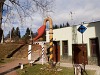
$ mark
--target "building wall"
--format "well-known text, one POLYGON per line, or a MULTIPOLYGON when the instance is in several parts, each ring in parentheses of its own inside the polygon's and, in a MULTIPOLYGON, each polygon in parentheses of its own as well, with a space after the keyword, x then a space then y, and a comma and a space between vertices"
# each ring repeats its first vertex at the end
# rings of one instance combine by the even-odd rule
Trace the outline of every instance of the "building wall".
MULTIPOLYGON (((95 31, 95 27, 91 26, 93 27, 88 27, 89 24, 84 24, 84 25, 87 29, 86 30, 83 34, 83 43, 88 44, 87 45, 87 51, 89 57, 90 55, 90 45, 89 38, 95 38, 96 36, 95 31)), ((79 44, 81 44, 82 42, 82 34, 81 33, 77 31, 78 43, 79 44)), ((79 26, 81 25, 77 26, 78 29, 79 26)))
MULTIPOLYGON (((89 27, 94 27, 95 29, 94 28, 95 32, 95 36, 98 37, 99 43, 99 54, 100 52, 100 21, 96 22, 94 22, 89 24, 88 27, 91 28, 89 27)), ((92 34, 92 33, 91 32, 91 34, 92 34)))
MULTIPOLYGON (((72 49, 71 51, 72 47, 72 44, 71 46, 72 42, 72 38, 71 40, 72 36, 72 28, 70 27, 66 27, 68 28, 55 29, 53 31, 53 40, 56 41, 60 41, 60 55, 62 55, 62 41, 67 40, 68 40, 68 46, 69 52, 68 50, 68 55, 72 55, 72 49)), ((47 31, 46 34, 46 42, 49 42, 49 31, 47 31)))
MULTIPOLYGON (((72 31, 72 27, 64 27, 66 28, 54 29, 53 32, 53 40, 56 41, 60 41, 60 55, 62 55, 62 41, 67 40, 68 40, 68 55, 71 56, 72 56, 72 43, 73 45, 72 40, 72 36, 73 38, 72 31)), ((99 37, 99 48, 100 46, 100 30, 99 32, 100 24, 99 26, 100 22, 96 22, 98 23, 94 23, 84 24, 85 27, 87 27, 87 29, 83 34, 83 41, 86 45, 87 43, 87 50, 88 56, 92 56, 90 54, 90 43, 89 39, 92 38, 99 37)), ((77 43, 80 44, 82 43, 82 35, 79 31, 75 31, 77 32, 77 43)), ((46 31, 46 41, 49 42, 49 33, 48 35, 49 31, 46 31)), ((77 25, 77 30, 78 28, 78 27, 81 25, 77 25)))

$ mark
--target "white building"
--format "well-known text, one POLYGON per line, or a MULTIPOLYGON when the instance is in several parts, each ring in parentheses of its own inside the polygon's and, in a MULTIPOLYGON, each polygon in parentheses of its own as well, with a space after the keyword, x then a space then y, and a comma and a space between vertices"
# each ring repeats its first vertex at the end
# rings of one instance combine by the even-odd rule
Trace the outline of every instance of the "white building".
MULTIPOLYGON (((78 62, 80 62, 84 59, 87 60, 84 62, 87 62, 89 64, 95 64, 100 65, 100 60, 99 62, 100 58, 100 30, 99 32, 100 28, 100 21, 96 21, 98 22, 93 22, 86 24, 82 24, 87 28, 83 34, 83 42, 85 45, 84 44, 85 49, 86 50, 82 51, 82 33, 80 33, 77 29, 81 26, 79 25, 75 26, 74 24, 74 26, 57 29, 54 29, 53 32, 53 40, 56 41, 57 41, 57 42, 60 46, 60 62, 61 60, 62 59, 67 60, 68 58, 69 60, 70 56, 72 61, 72 56, 75 57, 73 58, 78 60, 78 62), (80 56, 85 55, 85 58, 82 59, 82 57, 80 56), (72 44, 77 44, 78 47, 77 48, 75 47, 77 46, 72 44), (73 54, 74 51, 74 56, 73 54), (79 48, 79 52, 78 50, 79 48), (75 58, 76 57, 78 58, 75 58)), ((47 31, 46 34, 46 42, 49 42, 49 31, 47 31)))

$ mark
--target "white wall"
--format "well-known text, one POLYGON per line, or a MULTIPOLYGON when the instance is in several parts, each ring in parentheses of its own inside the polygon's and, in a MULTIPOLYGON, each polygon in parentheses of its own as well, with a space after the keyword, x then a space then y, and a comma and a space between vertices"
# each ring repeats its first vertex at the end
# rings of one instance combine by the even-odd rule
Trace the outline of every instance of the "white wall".
POLYGON ((88 27, 92 27, 91 26, 95 27, 95 34, 98 38, 99 42, 99 54, 100 52, 100 21, 91 23, 90 24, 88 27))
MULTIPOLYGON (((87 48, 88 56, 90 56, 90 45, 89 38, 95 38, 96 36, 95 31, 95 27, 88 27, 89 24, 84 24, 84 25, 87 29, 86 30, 83 34, 83 43, 87 44, 87 48)), ((82 42, 82 34, 81 33, 77 31, 78 40, 78 44, 81 44, 82 42)), ((77 26, 78 29, 79 26, 81 25, 77 26)))
MULTIPOLYGON (((67 28, 55 29, 53 31, 53 40, 56 41, 60 41, 60 55, 62 55, 62 41, 67 40, 68 40, 68 48, 69 52, 68 50, 68 55, 72 55, 72 44, 71 46, 72 42, 72 38, 71 40, 72 36, 72 28, 70 27, 65 27, 67 28)), ((49 33, 48 35, 49 31, 47 31, 46 34, 46 42, 49 42, 49 33)))
MULTIPOLYGON (((70 57, 72 54, 72 27, 64 27, 66 28, 54 29, 53 32, 53 40, 56 41, 60 41, 60 55, 62 55, 62 41, 67 40, 68 40, 68 51, 69 49, 68 54, 70 57)), ((90 56, 90 44, 89 40, 90 38, 94 38, 98 36, 100 38, 100 32, 99 34, 100 30, 99 32, 100 24, 98 28, 97 26, 98 32, 95 28, 95 25, 98 23, 94 24, 94 26, 93 26, 90 24, 84 24, 85 27, 87 27, 87 29, 83 34, 83 41, 86 45, 87 43, 87 48, 88 56, 90 56)), ((82 42, 82 34, 78 31, 77 32, 77 36, 78 42, 76 43, 81 44, 82 42)), ((49 33, 48 35, 49 31, 47 31, 46 34, 46 41, 49 42, 49 33)), ((78 27, 81 25, 78 25, 77 28, 78 29, 78 27)), ((100 39, 99 40, 100 43, 100 39)))

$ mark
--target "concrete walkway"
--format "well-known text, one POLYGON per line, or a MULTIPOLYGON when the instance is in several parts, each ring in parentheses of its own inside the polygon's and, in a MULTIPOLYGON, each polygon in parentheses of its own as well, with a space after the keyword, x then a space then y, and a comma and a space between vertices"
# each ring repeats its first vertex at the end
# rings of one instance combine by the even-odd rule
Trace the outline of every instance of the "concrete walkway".
MULTIPOLYGON (((100 67, 95 65, 86 65, 85 68, 87 70, 98 70, 100 67)), ((60 63, 60 66, 65 67, 73 67, 73 64, 69 63, 60 63)))
MULTIPOLYGON (((18 67, 19 65, 19 63, 27 64, 28 62, 28 60, 26 59, 18 59, 16 60, 11 62, 0 66, 0 75, 17 75, 16 70, 16 69, 20 68, 18 67)), ((100 71, 100 67, 99 66, 91 65, 87 65, 85 66, 86 70, 96 70, 96 74, 95 75, 100 75, 100 73, 98 72, 100 72, 99 69, 100 71), (98 73, 99 74, 97 74, 97 73, 98 73)), ((69 63, 60 63, 60 66, 65 67, 73 67, 73 64, 69 63)), ((36 63, 41 64, 42 64, 41 60, 36 63)))
MULTIPOLYGON (((100 67, 95 65, 86 65, 85 68, 85 70, 95 70, 95 72, 96 70, 95 75, 100 75, 100 67)), ((73 64, 69 63, 61 63, 60 66, 65 67, 73 67, 73 64)))

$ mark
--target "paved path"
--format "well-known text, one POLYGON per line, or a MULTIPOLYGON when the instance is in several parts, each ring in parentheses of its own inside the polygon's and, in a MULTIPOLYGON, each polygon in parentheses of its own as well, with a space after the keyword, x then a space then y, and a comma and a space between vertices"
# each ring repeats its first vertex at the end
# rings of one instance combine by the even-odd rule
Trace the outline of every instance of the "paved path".
MULTIPOLYGON (((28 60, 26 59, 19 59, 21 60, 18 59, 16 60, 11 62, 0 66, 0 75, 17 75, 16 70, 18 67, 19 63, 23 63, 24 64, 28 63, 28 60)), ((100 67, 99 66, 91 65, 86 65, 86 69, 92 70, 96 70, 98 72, 99 69, 100 71, 100 67)), ((67 67, 72 67, 74 66, 70 63, 60 63, 60 66, 67 67)), ((38 62, 37 63, 41 64, 41 60, 38 62)))
MULTIPOLYGON (((27 57, 23 59, 15 59, 15 60, 11 62, 0 66, 0 75, 17 75, 16 70, 17 69, 19 68, 19 63, 27 64, 28 62, 28 58, 27 57)), ((35 58, 31 60, 33 60, 38 57, 40 56, 39 53, 40 52, 36 52, 34 53, 33 53, 32 57, 34 57, 35 58), (38 53, 38 54, 37 55, 37 53, 38 53), (35 56, 33 56, 33 55, 34 55, 35 56)))
MULTIPOLYGON (((100 69, 100 67, 95 65, 86 65, 85 68, 87 70, 96 70, 100 69)), ((69 63, 60 63, 60 66, 67 67, 73 67, 73 64, 69 63)))
MULTIPOLYGON (((0 75, 17 75, 16 70, 17 68, 18 70, 19 63, 23 63, 24 64, 28 63, 28 60, 26 59, 18 59, 16 60, 11 62, 0 66, 0 75)), ((95 75, 100 75, 100 70, 99 72, 100 68, 99 66, 91 65, 86 65, 85 68, 89 70, 96 70, 96 74, 95 75), (97 74, 97 73, 98 73, 99 74, 97 74)), ((60 66, 67 67, 72 67, 74 66, 70 63, 60 63, 60 66)), ((38 62, 36 63, 42 64, 41 60, 38 62)))
POLYGON ((18 59, 16 60, 11 62, 0 66, 0 75, 17 75, 17 74, 15 70, 18 68, 19 64, 19 63, 23 63, 24 64, 28 63, 27 59, 19 59, 21 60, 18 59))

